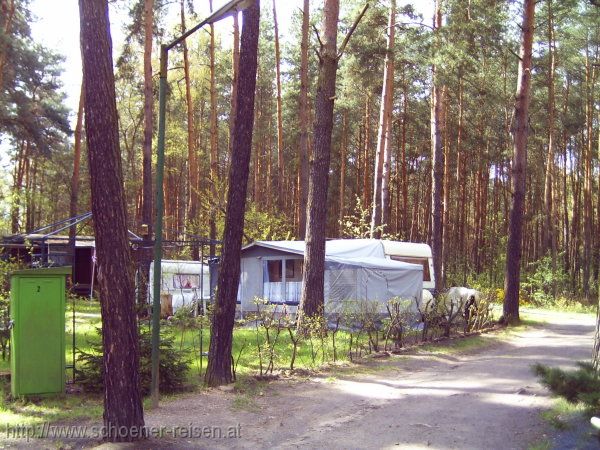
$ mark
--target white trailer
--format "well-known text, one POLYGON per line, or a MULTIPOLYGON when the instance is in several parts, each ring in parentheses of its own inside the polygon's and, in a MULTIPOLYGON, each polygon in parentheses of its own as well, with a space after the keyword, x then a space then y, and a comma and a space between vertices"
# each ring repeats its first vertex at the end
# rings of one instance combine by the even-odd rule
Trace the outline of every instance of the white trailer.
MULTIPOLYGON (((206 302, 210 300, 210 274, 208 264, 196 261, 170 260, 162 260, 161 267, 161 297, 165 296, 170 299, 172 308, 174 313, 180 307, 190 305, 194 303, 202 305, 204 311, 206 311, 206 302)), ((148 294, 149 302, 152 303, 152 298, 154 278, 154 262, 150 264, 148 294)))
POLYGON ((382 240, 384 251, 387 258, 398 261, 415 264, 420 264, 423 268, 423 302, 431 297, 431 292, 435 289, 433 260, 431 247, 427 244, 423 243, 417 243, 382 240))

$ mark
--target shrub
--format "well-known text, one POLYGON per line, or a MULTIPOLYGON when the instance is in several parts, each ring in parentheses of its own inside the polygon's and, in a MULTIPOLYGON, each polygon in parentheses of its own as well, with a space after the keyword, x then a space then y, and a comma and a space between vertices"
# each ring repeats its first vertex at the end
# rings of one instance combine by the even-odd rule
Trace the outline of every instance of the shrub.
POLYGON ((578 370, 567 371, 557 368, 550 367, 540 364, 536 364, 533 368, 534 373, 540 378, 541 383, 549 388, 553 393, 562 397, 572 403, 582 403, 594 414, 600 414, 600 376, 591 363, 585 362, 578 362, 578 370))
MULTIPOLYGON (((161 392, 168 393, 179 391, 184 388, 189 365, 189 361, 184 352, 176 348, 173 336, 161 335, 160 346, 160 365, 159 369, 160 377, 159 387, 161 392)), ((78 367, 82 368, 76 371, 76 380, 89 392, 100 392, 103 388, 103 357, 101 344, 92 345, 93 352, 80 352, 78 367)), ((142 326, 139 333, 140 383, 142 392, 145 396, 150 393, 151 383, 151 353, 152 349, 151 338, 151 333, 148 328, 142 326)))
POLYGON ((555 306, 558 299, 569 295, 572 290, 569 282, 570 278, 559 263, 554 269, 550 256, 546 256, 530 264, 524 272, 521 287, 525 294, 525 297, 535 306, 555 306))
POLYGON ((398 297, 388 300, 386 307, 389 316, 383 320, 385 341, 384 349, 387 350, 388 346, 388 340, 392 340, 396 349, 403 347, 405 339, 405 334, 410 330, 411 326, 418 322, 418 315, 412 309, 413 300, 408 299, 404 300, 398 297))

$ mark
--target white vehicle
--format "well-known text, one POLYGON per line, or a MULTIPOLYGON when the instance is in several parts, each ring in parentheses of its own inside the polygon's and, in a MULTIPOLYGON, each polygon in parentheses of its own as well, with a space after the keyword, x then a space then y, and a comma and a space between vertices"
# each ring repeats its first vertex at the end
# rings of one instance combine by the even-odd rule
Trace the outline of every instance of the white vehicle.
POLYGON ((390 259, 408 263, 423 265, 423 290, 433 291, 435 289, 433 260, 431 247, 427 244, 423 243, 417 243, 382 240, 385 256, 390 259))
MULTIPOLYGON (((161 296, 170 299, 173 312, 175 312, 178 308, 195 303, 202 305, 204 311, 206 311, 206 302, 210 300, 210 274, 208 264, 195 261, 171 260, 162 260, 161 267, 161 296)), ((149 279, 149 302, 152 303, 152 297, 154 277, 154 263, 150 264, 149 279)))

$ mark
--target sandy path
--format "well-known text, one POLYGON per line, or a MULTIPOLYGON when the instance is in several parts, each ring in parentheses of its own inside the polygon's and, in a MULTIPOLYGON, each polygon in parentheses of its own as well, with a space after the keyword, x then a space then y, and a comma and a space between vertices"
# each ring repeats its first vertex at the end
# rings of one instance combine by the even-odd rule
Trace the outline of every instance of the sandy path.
POLYGON ((529 444, 541 438, 548 429, 539 416, 540 411, 550 407, 552 402, 546 390, 539 385, 529 367, 537 361, 556 366, 570 367, 577 360, 588 358, 591 350, 594 320, 591 316, 560 314, 540 314, 546 323, 542 326, 529 328, 483 350, 456 356, 417 355, 384 361, 386 369, 363 375, 354 375, 292 383, 280 382, 270 384, 263 395, 258 395, 242 410, 234 408, 236 393, 215 391, 187 396, 164 404, 161 408, 146 414, 146 423, 151 426, 185 426, 189 424, 227 427, 241 424, 241 439, 175 439, 166 437, 145 443, 144 448, 176 447, 279 448, 381 448, 494 449, 527 448, 529 444))

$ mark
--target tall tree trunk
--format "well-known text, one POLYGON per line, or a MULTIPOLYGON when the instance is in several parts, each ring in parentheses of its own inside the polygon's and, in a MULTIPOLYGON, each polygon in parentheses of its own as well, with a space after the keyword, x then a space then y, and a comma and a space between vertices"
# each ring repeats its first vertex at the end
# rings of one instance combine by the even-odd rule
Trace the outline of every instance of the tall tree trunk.
POLYGON ((152 48, 153 38, 154 10, 154 0, 144 0, 144 126, 142 182, 143 186, 142 205, 142 222, 148 226, 148 235, 152 236, 153 218, 153 209, 152 168, 152 148, 153 126, 153 104, 154 98, 153 89, 152 66, 152 48))
POLYGON ((455 229, 455 235, 454 239, 456 243, 455 254, 460 255, 463 261, 463 272, 466 272, 466 260, 464 250, 464 230, 466 226, 465 201, 467 180, 465 179, 464 166, 464 161, 465 157, 462 150, 463 122, 463 87, 462 76, 459 74, 458 87, 458 108, 457 129, 456 148, 457 162, 455 176, 455 183, 458 187, 458 191, 456 197, 455 210, 457 214, 455 229))
POLYGON ((20 231, 21 205, 22 190, 25 171, 25 164, 29 156, 30 143, 26 140, 22 140, 19 146, 16 159, 13 177, 11 214, 11 233, 17 233, 20 231))
POLYGON ((85 96, 85 119, 96 249, 100 292, 104 357, 104 415, 105 437, 111 441, 133 441, 142 437, 144 423, 140 385, 138 351, 138 335, 134 302, 135 296, 132 267, 127 231, 127 222, 120 153, 110 31, 107 0, 80 0, 81 42, 85 96))
POLYGON ((396 0, 391 0, 388 34, 388 52, 386 56, 387 60, 386 83, 385 83, 387 91, 386 96, 387 105, 386 118, 385 141, 383 147, 383 162, 381 184, 381 203, 380 207, 381 213, 381 224, 390 232, 390 221, 391 217, 390 212, 390 189, 391 167, 391 155, 392 151, 391 146, 393 130, 392 119, 393 111, 394 89, 394 42, 396 22, 396 0))
POLYGON ((521 43, 517 90, 515 104, 514 149, 512 165, 512 179, 513 201, 509 219, 509 232, 506 257, 505 284, 505 295, 503 307, 503 322, 508 323, 517 323, 519 319, 519 301, 520 273, 522 250, 522 228, 524 204, 526 189, 527 143, 529 127, 528 122, 528 112, 530 100, 530 93, 532 48, 534 25, 535 0, 524 0, 521 43))
MULTIPOLYGON (((431 225, 431 235, 435 289, 439 292, 443 289, 442 266, 442 262, 443 250, 442 245, 443 223, 443 209, 442 200, 444 164, 444 157, 442 145, 441 132, 442 122, 441 118, 443 106, 442 88, 439 84, 437 73, 437 68, 434 63, 432 67, 431 119, 432 176, 431 205, 432 210, 431 225)), ((436 0, 435 6, 434 23, 434 33, 438 37, 442 22, 441 4, 442 0, 436 0)), ((440 46, 440 39, 436 36, 436 43, 440 46)))
MULTIPOLYGON (((187 43, 184 39, 182 43, 185 86, 185 94, 187 110, 187 151, 188 175, 188 189, 189 195, 187 213, 188 224, 192 225, 195 233, 195 226, 197 226, 197 217, 199 202, 199 194, 198 190, 199 180, 199 176, 198 159, 196 145, 196 133, 194 119, 194 111, 190 75, 187 43)), ((186 32, 185 9, 184 0, 180 0, 180 7, 181 29, 182 34, 186 32)), ((193 246, 192 251, 192 259, 199 260, 199 250, 198 246, 193 246)))
MULTIPOLYGON (((299 110, 299 124, 300 128, 299 151, 299 177, 300 205, 306 205, 308 200, 309 151, 309 129, 308 82, 308 57, 309 35, 309 0, 304 0, 302 22, 300 77, 299 110)), ((306 215, 301 208, 298 223, 298 237, 304 240, 306 228, 306 215)))
POLYGON ((410 232, 410 227, 408 199, 408 186, 407 163, 406 153, 407 133, 408 110, 409 106, 408 99, 408 87, 406 82, 404 82, 403 99, 402 133, 402 157, 401 155, 402 165, 401 171, 402 177, 402 214, 403 212, 402 223, 403 239, 406 239, 410 232))
POLYGON ((547 116, 548 136, 548 144, 546 160, 546 170, 544 188, 545 225, 543 229, 543 254, 550 250, 552 261, 552 266, 553 274, 556 270, 556 251, 555 220, 553 216, 553 183, 555 167, 554 164, 555 150, 554 146, 555 110, 555 89, 554 85, 556 60, 555 59, 554 21, 553 16, 552 0, 548 0, 547 4, 548 10, 548 34, 549 56, 550 60, 547 83, 548 95, 548 112, 547 116))
MULTIPOLYGON (((388 34, 384 67, 383 83, 380 110, 380 114, 378 136, 373 179, 373 197, 370 236, 378 239, 381 235, 381 225, 388 225, 386 221, 382 220, 383 212, 383 205, 389 203, 389 173, 391 157, 390 149, 391 117, 393 102, 394 60, 393 48, 394 46, 396 2, 392 0, 390 8, 387 33, 388 34), (388 198, 384 200, 383 195, 384 189, 388 189, 388 198), (384 172, 387 179, 384 183, 384 172)), ((389 220, 389 210, 386 219, 389 220)))
POLYGON ((368 93, 365 96, 365 104, 364 127, 365 132, 364 141, 364 154, 363 159, 364 165, 364 169, 362 181, 362 207, 366 209, 369 207, 369 180, 369 169, 371 137, 371 99, 368 93))
POLYGON ((277 19, 276 0, 273 0, 273 14, 274 26, 275 48, 276 72, 276 83, 277 95, 276 99, 277 107, 277 167, 277 204, 279 211, 283 211, 285 202, 285 191, 284 187, 285 179, 285 172, 283 148, 283 128, 282 105, 282 94, 281 81, 280 58, 279 31, 277 19))
POLYGON ((237 108, 237 86, 239 75, 239 52, 240 54, 239 45, 239 24, 238 13, 233 14, 233 27, 232 60, 232 72, 231 95, 229 121, 229 148, 228 163, 231 164, 233 144, 233 134, 235 127, 235 115, 237 108))
POLYGON ((344 206, 345 204, 345 195, 346 173, 346 163, 347 157, 348 137, 347 114, 345 111, 342 117, 342 133, 340 149, 340 173, 339 196, 338 226, 338 230, 341 231, 345 210, 344 206))
MULTIPOLYGON (((71 180, 70 205, 69 208, 69 217, 72 218, 76 216, 78 212, 78 202, 79 190, 80 170, 81 148, 81 136, 83 125, 84 96, 85 94, 83 82, 82 82, 77 116, 77 120, 74 135, 74 143, 73 170, 71 180)), ((69 229, 69 240, 71 248, 71 253, 74 258, 76 231, 76 227, 72 225, 69 229)), ((72 265, 74 261, 72 260, 72 265)))
POLYGON ((244 68, 238 79, 238 98, 233 139, 233 154, 229 175, 229 185, 222 254, 212 323, 208 365, 204 382, 211 387, 233 382, 234 378, 232 363, 232 338, 238 287, 240 275, 240 255, 244 224, 244 217, 254 121, 254 102, 256 83, 260 6, 257 0, 243 12, 243 23, 241 39, 240 66, 244 68))
POLYGON ((582 262, 583 266, 583 291, 586 299, 590 298, 590 281, 592 257, 593 237, 593 209, 592 192, 593 188, 592 175, 593 139, 593 119, 595 74, 588 54, 590 50, 586 50, 586 140, 584 151, 584 168, 583 191, 583 225, 584 229, 583 236, 584 240, 583 245, 583 258, 582 262))
POLYGON ((301 330, 305 325, 305 319, 324 314, 325 233, 327 218, 327 198, 332 135, 336 77, 338 64, 337 45, 337 30, 339 10, 339 0, 325 0, 324 5, 322 40, 319 53, 319 71, 315 103, 314 144, 310 172, 307 212, 306 248, 304 258, 304 268, 301 298, 298 319, 298 326, 301 330))
MULTIPOLYGON (((213 199, 211 203, 211 207, 209 219, 209 234, 211 240, 216 240, 217 236, 216 222, 215 217, 217 209, 216 201, 219 178, 218 161, 218 140, 217 117, 216 69, 215 64, 215 33, 214 24, 210 24, 210 44, 209 48, 210 58, 210 143, 210 173, 213 199)), ((214 256, 215 252, 215 246, 210 244, 210 256, 214 256)), ((213 1, 209 0, 210 11, 213 12, 213 1)))
MULTIPOLYGON (((447 116, 448 102, 444 101, 442 115, 442 119, 444 135, 444 159, 443 192, 442 225, 442 241, 441 245, 442 251, 442 266, 441 271, 442 285, 445 286, 447 277, 446 270, 446 263, 449 259, 449 241, 450 235, 449 231, 450 195, 451 169, 450 171, 450 146, 448 140, 447 116)), ((442 95, 443 99, 446 99, 447 90, 445 86, 442 95)))
MULTIPOLYGON (((565 250, 563 264, 565 272, 570 272, 570 243, 571 239, 570 232, 570 224, 569 215, 570 209, 567 185, 568 179, 568 157, 567 152, 568 142, 568 138, 566 130, 563 130, 562 148, 563 152, 562 194, 563 210, 563 242, 562 246, 565 250)), ((565 89, 563 105, 563 113, 565 116, 568 109, 568 105, 570 89, 570 79, 567 78, 567 81, 565 89)))
POLYGON ((25 192, 25 230, 32 230, 31 212, 33 208, 32 195, 33 188, 33 184, 32 167, 36 168, 38 159, 35 154, 25 160, 25 177, 24 182, 25 192))

